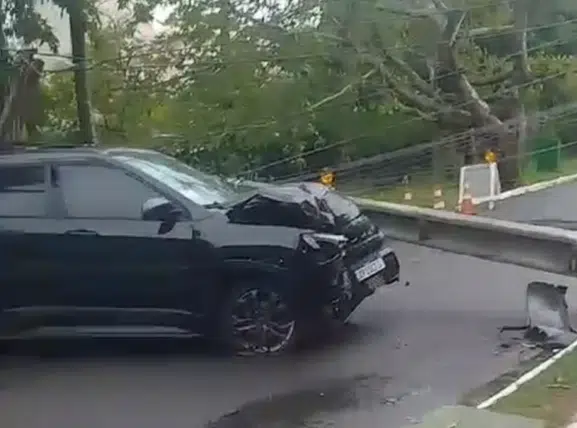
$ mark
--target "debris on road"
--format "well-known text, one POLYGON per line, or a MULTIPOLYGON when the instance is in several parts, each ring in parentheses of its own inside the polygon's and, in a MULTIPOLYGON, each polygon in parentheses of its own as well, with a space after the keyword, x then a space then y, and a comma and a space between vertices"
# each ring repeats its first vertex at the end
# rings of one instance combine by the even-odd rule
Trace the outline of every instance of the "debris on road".
POLYGON ((548 283, 535 281, 528 284, 526 292, 526 304, 527 324, 520 326, 503 326, 500 330, 500 334, 506 331, 524 331, 523 338, 536 345, 545 349, 555 349, 564 348, 577 339, 577 332, 571 327, 566 299, 567 287, 548 283))

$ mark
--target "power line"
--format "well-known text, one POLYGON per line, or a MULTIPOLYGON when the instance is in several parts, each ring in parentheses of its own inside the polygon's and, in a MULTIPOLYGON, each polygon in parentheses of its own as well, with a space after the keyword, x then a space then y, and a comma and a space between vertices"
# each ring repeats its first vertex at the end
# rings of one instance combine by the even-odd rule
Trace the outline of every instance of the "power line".
MULTIPOLYGON (((279 119, 272 118, 268 120, 251 124, 243 125, 229 128, 223 131, 213 131, 205 134, 205 138, 220 137, 228 133, 241 132, 253 129, 267 128, 278 123, 279 119)), ((308 109, 282 116, 282 120, 287 120, 296 119, 307 115, 316 112, 318 109, 308 109)), ((565 41, 561 38, 538 45, 529 50, 537 50, 554 45, 561 45, 573 41, 565 41)), ((503 93, 509 93, 520 88, 530 86, 541 81, 540 78, 531 81, 519 86, 519 85, 510 88, 503 93)), ((439 80, 460 74, 460 70, 445 73, 435 76, 435 80, 439 80)), ((455 105, 446 105, 447 108, 457 109, 468 105, 473 102, 471 101, 455 105)), ((542 81, 546 81, 565 74, 565 72, 560 72, 552 76, 545 76, 542 81)), ((332 107, 348 106, 350 102, 336 103, 325 104, 332 107)), ((401 126, 414 121, 420 121, 423 119, 419 117, 408 120, 408 122, 402 122, 397 126, 401 126)), ((509 54, 506 58, 513 57, 524 52, 520 50, 509 54)), ((394 91, 387 88, 387 85, 382 85, 385 92, 394 95, 394 91)), ((380 98, 384 93, 374 93, 370 97, 380 98)), ((330 149, 333 146, 327 146, 324 148, 317 149, 321 151, 330 149)), ((117 90, 127 90, 127 87, 122 87, 117 90)), ((322 100, 313 104, 318 105, 322 100)), ((502 95, 502 93, 496 93, 497 96, 502 95)), ((174 78, 176 81, 179 77, 174 78)), ((327 98, 331 98, 330 94, 327 98)), ((303 154, 310 154, 308 152, 303 154)))
MULTIPOLYGON (((277 123, 279 119, 274 119, 261 123, 251 124, 230 128, 224 132, 213 132, 206 135, 206 137, 224 135, 230 132, 234 132, 257 128, 267 127, 277 123)), ((324 151, 334 147, 336 147, 346 144, 341 141, 331 145, 302 153, 296 156, 285 159, 260 167, 259 170, 298 159, 304 156, 324 151)), ((297 60, 299 59, 324 57, 329 55, 313 54, 308 55, 280 57, 271 56, 264 59, 247 58, 237 60, 243 62, 297 60)), ((542 25, 533 27, 526 29, 521 29, 499 32, 499 34, 513 34, 522 31, 531 31, 567 25, 577 21, 577 19, 548 25, 542 25)), ((522 85, 518 85, 514 87, 498 93, 501 94, 509 92, 522 87, 528 86, 554 78, 565 74, 565 72, 560 72, 553 75, 535 79, 522 85)), ((291 117, 300 117, 314 112, 315 110, 306 109, 305 111, 282 117, 283 121, 291 117)), ((203 63, 207 65, 235 64, 235 62, 231 60, 226 61, 216 60, 214 62, 208 61, 203 63)), ((439 79, 460 73, 460 71, 456 71, 435 77, 439 79)), ((471 102, 466 102, 455 106, 446 106, 453 110, 467 105, 471 102)), ((401 123, 395 126, 405 125, 415 120, 423 120, 419 117, 401 123)), ((390 49, 409 50, 407 46, 397 46, 390 49)), ((550 46, 552 42, 547 43, 532 49, 538 49, 546 46, 550 46)), ((135 68, 146 68, 145 64, 135 65, 135 68)), ((119 57, 114 58, 109 58, 110 62, 118 61, 119 57)), ((105 59, 99 62, 104 65, 109 59, 105 59)), ((339 105, 332 102, 329 105, 334 107, 339 105)), ((558 39, 560 44, 569 42, 558 39)), ((494 37, 494 34, 487 34, 486 37, 494 37)), ((475 36, 476 40, 485 36, 475 36)), ((148 52, 142 54, 143 56, 151 54, 148 52)), ((509 55, 517 55, 522 52, 518 52, 509 55)), ((194 65, 204 64, 200 62, 194 65)), ((344 106, 350 103, 343 103, 344 106)), ((484 5, 481 7, 486 7, 489 5, 484 5)), ((387 92, 395 92, 388 90, 387 92)))
MULTIPOLYGON (((229 59, 225 60, 219 59, 208 61, 201 61, 191 64, 191 67, 218 66, 220 65, 225 66, 278 61, 282 62, 295 60, 329 58, 334 54, 327 52, 323 53, 279 56, 269 55, 256 58, 241 58, 233 60, 229 59)), ((489 32, 486 34, 471 36, 469 38, 477 40, 488 39, 505 35, 511 35, 524 32, 530 32, 556 28, 577 23, 577 18, 568 20, 544 25, 538 25, 520 29, 512 28, 507 30, 501 29, 495 32, 489 32)), ((112 56, 98 61, 94 64, 91 64, 88 69, 92 69, 110 63, 119 62, 125 60, 134 60, 143 57, 151 56, 151 51, 138 54, 112 56)), ((393 46, 383 48, 391 53, 397 51, 402 52, 410 51, 421 47, 421 45, 415 44, 416 45, 393 46)), ((51 57, 72 60, 74 59, 73 55, 52 53, 42 53, 37 56, 44 57, 51 57)), ((172 54, 191 51, 189 47, 181 48, 169 48, 163 50, 163 54, 172 54)), ((348 42, 347 39, 334 35, 330 35, 317 31, 312 31, 316 34, 340 42, 348 42)), ((166 64, 135 64, 132 68, 143 68, 149 66, 155 68, 166 68, 166 64)), ((55 70, 51 73, 57 73, 73 71, 73 67, 63 69, 55 70)), ((134 48, 139 50, 152 48, 155 45, 152 44, 134 48)), ((15 49, 7 49, 11 51, 18 51, 15 49)), ((372 23, 375 21, 368 21, 365 23, 372 23)))
MULTIPOLYGON (((374 137, 374 135, 366 134, 368 135, 361 135, 341 140, 327 146, 320 147, 316 149, 311 150, 258 167, 244 173, 243 175, 250 175, 267 169, 271 167, 294 161, 306 156, 325 151, 338 147, 343 146, 362 138, 374 137)), ((514 91, 520 88, 530 86, 534 84, 544 82, 566 74, 564 71, 534 79, 521 85, 517 85, 512 87, 506 88, 496 94, 497 96, 506 94, 514 91)), ((221 135, 232 132, 240 132, 251 129, 271 126, 278 122, 276 119, 263 123, 251 124, 238 127, 230 128, 224 132, 220 132, 208 133, 205 137, 221 135)), ((396 124, 395 127, 405 126, 414 122, 424 120, 420 117, 416 117, 396 124)), ((312 113, 309 111, 305 111, 286 116, 282 119, 289 119, 293 117, 300 117, 312 113)), ((455 109, 467 106, 471 101, 448 107, 455 109)), ((342 103, 340 104, 332 104, 332 106, 345 105, 349 103, 342 103)), ((375 96, 380 96, 383 94, 375 94, 375 96)))
MULTIPOLYGON (((327 146, 317 148, 289 157, 258 167, 244 173, 243 175, 248 175, 257 173, 271 167, 283 164, 297 160, 305 156, 314 154, 329 150, 330 149, 343 146, 358 138, 362 138, 362 136, 352 138, 348 138, 334 143, 327 146)), ((535 84, 544 82, 566 74, 566 72, 558 72, 541 78, 534 79, 521 85, 517 85, 506 89, 497 93, 497 95, 503 95, 514 91, 518 89, 530 86, 535 84)), ((421 117, 416 117, 399 123, 394 126, 405 126, 411 123, 423 120, 421 117)), ((451 107, 454 109, 467 106, 467 105, 477 101, 471 100, 451 107)), ((391 127, 387 127, 388 130, 391 127)))

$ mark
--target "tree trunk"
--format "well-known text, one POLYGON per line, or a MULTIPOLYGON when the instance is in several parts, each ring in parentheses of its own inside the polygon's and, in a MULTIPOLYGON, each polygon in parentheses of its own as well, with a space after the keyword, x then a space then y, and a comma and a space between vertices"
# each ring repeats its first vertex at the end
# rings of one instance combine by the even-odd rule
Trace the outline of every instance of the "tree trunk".
POLYGON ((499 164, 502 189, 507 189, 515 186, 518 180, 517 155, 518 144, 515 137, 509 133, 506 124, 493 113, 488 103, 481 98, 464 73, 460 71, 455 48, 455 41, 466 13, 458 10, 448 10, 440 0, 434 0, 437 6, 446 12, 447 21, 443 33, 443 37, 438 49, 439 75, 444 76, 438 80, 439 87, 445 92, 455 94, 459 104, 465 104, 465 109, 470 112, 473 125, 478 128, 486 128, 489 133, 493 135, 497 142, 497 146, 503 160, 499 164))
POLYGON ((70 3, 68 9, 73 61, 75 66, 74 71, 74 79, 78 121, 81 141, 84 144, 91 144, 95 142, 91 113, 86 60, 86 43, 85 39, 86 31, 86 17, 84 7, 84 1, 77 0, 70 3))

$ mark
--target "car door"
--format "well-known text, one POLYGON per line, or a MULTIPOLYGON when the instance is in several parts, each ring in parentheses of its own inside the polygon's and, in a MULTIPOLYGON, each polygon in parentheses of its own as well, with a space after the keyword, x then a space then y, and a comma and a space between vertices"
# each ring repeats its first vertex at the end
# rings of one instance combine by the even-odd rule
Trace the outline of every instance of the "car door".
POLYGON ((198 258, 192 222, 185 217, 168 230, 161 230, 162 221, 142 219, 142 206, 147 200, 166 196, 114 165, 74 162, 53 164, 53 185, 62 201, 61 228, 58 233, 61 250, 72 264, 69 274, 75 284, 70 311, 81 315, 81 325, 99 328, 105 333, 117 331, 121 334, 129 333, 149 335, 156 331, 160 334, 182 333, 193 330, 202 312, 199 284, 195 280, 195 271, 206 266, 206 260, 198 258))
POLYGON ((0 164, 0 335, 12 335, 34 333, 36 329, 52 322, 50 309, 58 306, 66 295, 66 283, 62 282, 61 265, 53 238, 58 227, 50 217, 52 210, 50 202, 50 189, 48 183, 48 168, 40 163, 29 162, 25 164, 0 164))

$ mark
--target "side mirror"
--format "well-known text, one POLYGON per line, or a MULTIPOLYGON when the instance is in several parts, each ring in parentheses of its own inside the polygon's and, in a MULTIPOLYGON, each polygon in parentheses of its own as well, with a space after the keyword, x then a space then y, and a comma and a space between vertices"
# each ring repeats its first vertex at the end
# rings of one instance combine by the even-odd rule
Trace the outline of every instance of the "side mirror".
POLYGON ((180 219, 182 212, 178 207, 174 206, 171 202, 164 198, 163 197, 147 199, 142 206, 142 220, 149 221, 158 221, 171 224, 175 223, 180 219))

